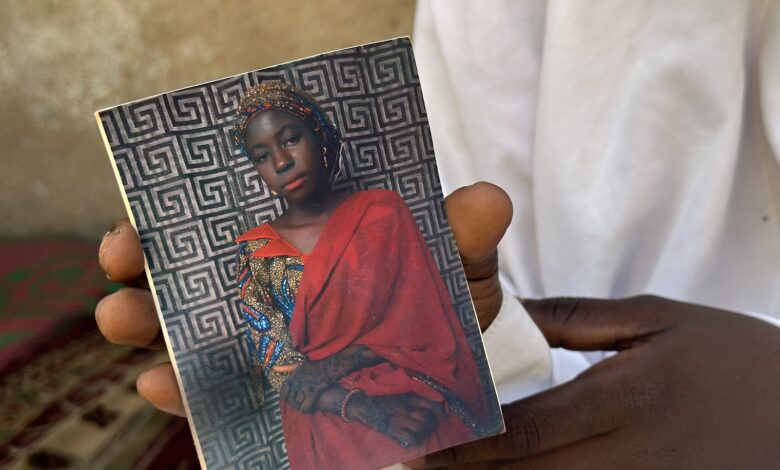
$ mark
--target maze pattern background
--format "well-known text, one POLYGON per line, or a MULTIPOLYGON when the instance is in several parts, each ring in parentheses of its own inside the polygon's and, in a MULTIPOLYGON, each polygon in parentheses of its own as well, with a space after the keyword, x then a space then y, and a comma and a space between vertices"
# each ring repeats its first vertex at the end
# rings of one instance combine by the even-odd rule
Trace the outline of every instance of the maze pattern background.
POLYGON ((244 327, 237 303, 235 236, 282 213, 282 203, 274 198, 229 138, 232 117, 241 96, 250 87, 262 81, 291 82, 314 96, 343 133, 345 170, 336 185, 353 191, 375 188, 393 189, 401 195, 410 208, 437 262, 480 367, 483 382, 491 397, 494 393, 462 267, 445 212, 430 132, 409 39, 398 39, 317 56, 156 96, 98 113, 108 141, 145 250, 155 288, 205 460, 209 468, 288 468, 276 396, 272 393, 263 407, 256 401, 249 376, 244 327))

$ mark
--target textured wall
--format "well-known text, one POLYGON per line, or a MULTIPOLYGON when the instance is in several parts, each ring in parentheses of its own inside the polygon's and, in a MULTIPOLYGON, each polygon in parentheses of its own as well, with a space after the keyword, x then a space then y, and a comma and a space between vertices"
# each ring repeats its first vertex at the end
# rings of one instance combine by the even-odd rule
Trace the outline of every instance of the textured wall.
POLYGON ((2 162, 0 169, 0 235, 72 234, 98 239, 112 220, 124 214, 124 207, 92 112, 96 110, 170 90, 342 47, 410 34, 415 0, 241 1, 237 0, 173 2, 102 0, 43 1, 5 0, 0 20, 0 139, 2 162))

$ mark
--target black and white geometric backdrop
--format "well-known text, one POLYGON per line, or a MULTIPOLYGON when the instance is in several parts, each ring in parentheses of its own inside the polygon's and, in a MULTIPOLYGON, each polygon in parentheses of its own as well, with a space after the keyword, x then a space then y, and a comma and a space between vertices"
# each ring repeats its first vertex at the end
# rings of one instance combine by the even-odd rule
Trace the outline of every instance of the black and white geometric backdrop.
POLYGON ((354 191, 375 188, 395 189, 409 206, 437 262, 473 350, 489 397, 495 396, 460 260, 445 213, 432 142, 409 39, 398 39, 337 51, 144 99, 98 113, 144 248, 151 274, 204 459, 209 469, 236 468, 288 468, 276 395, 271 393, 263 406, 257 401, 249 375, 243 320, 239 312, 236 282, 236 236, 281 214, 282 203, 271 195, 252 167, 233 144, 229 135, 238 101, 247 89, 265 80, 292 83, 314 96, 343 134, 345 170, 336 185, 354 191))

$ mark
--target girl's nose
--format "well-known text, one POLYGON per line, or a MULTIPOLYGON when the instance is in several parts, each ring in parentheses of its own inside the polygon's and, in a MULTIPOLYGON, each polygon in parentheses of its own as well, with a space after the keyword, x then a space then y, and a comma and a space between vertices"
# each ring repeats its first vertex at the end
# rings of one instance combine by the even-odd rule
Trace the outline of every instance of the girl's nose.
POLYGON ((286 171, 294 165, 294 160, 290 154, 284 151, 278 151, 274 157, 274 168, 277 173, 282 173, 286 171))

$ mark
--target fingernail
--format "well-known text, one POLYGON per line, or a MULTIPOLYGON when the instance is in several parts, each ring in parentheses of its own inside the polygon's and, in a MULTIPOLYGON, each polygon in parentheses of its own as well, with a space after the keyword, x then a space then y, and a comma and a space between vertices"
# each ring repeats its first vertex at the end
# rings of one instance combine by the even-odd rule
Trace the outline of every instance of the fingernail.
POLYGON ((121 227, 119 223, 118 222, 114 222, 109 229, 104 235, 102 238, 101 245, 103 244, 110 235, 114 235, 120 233, 121 231, 121 227))
POLYGON ((121 226, 118 221, 115 221, 109 229, 108 233, 115 234, 120 233, 121 229, 121 226))
MULTIPOLYGON (((108 245, 108 241, 110 240, 112 236, 117 234, 121 232, 121 227, 118 221, 115 221, 111 226, 107 232, 103 235, 99 248, 99 263, 103 266, 103 259, 104 253, 108 245)), ((112 280, 109 274, 107 272, 105 277, 109 280, 112 280)))
POLYGON ((110 229, 102 236, 102 241, 105 241, 109 236, 119 232, 119 230, 116 226, 116 224, 115 224, 110 227, 110 229))

